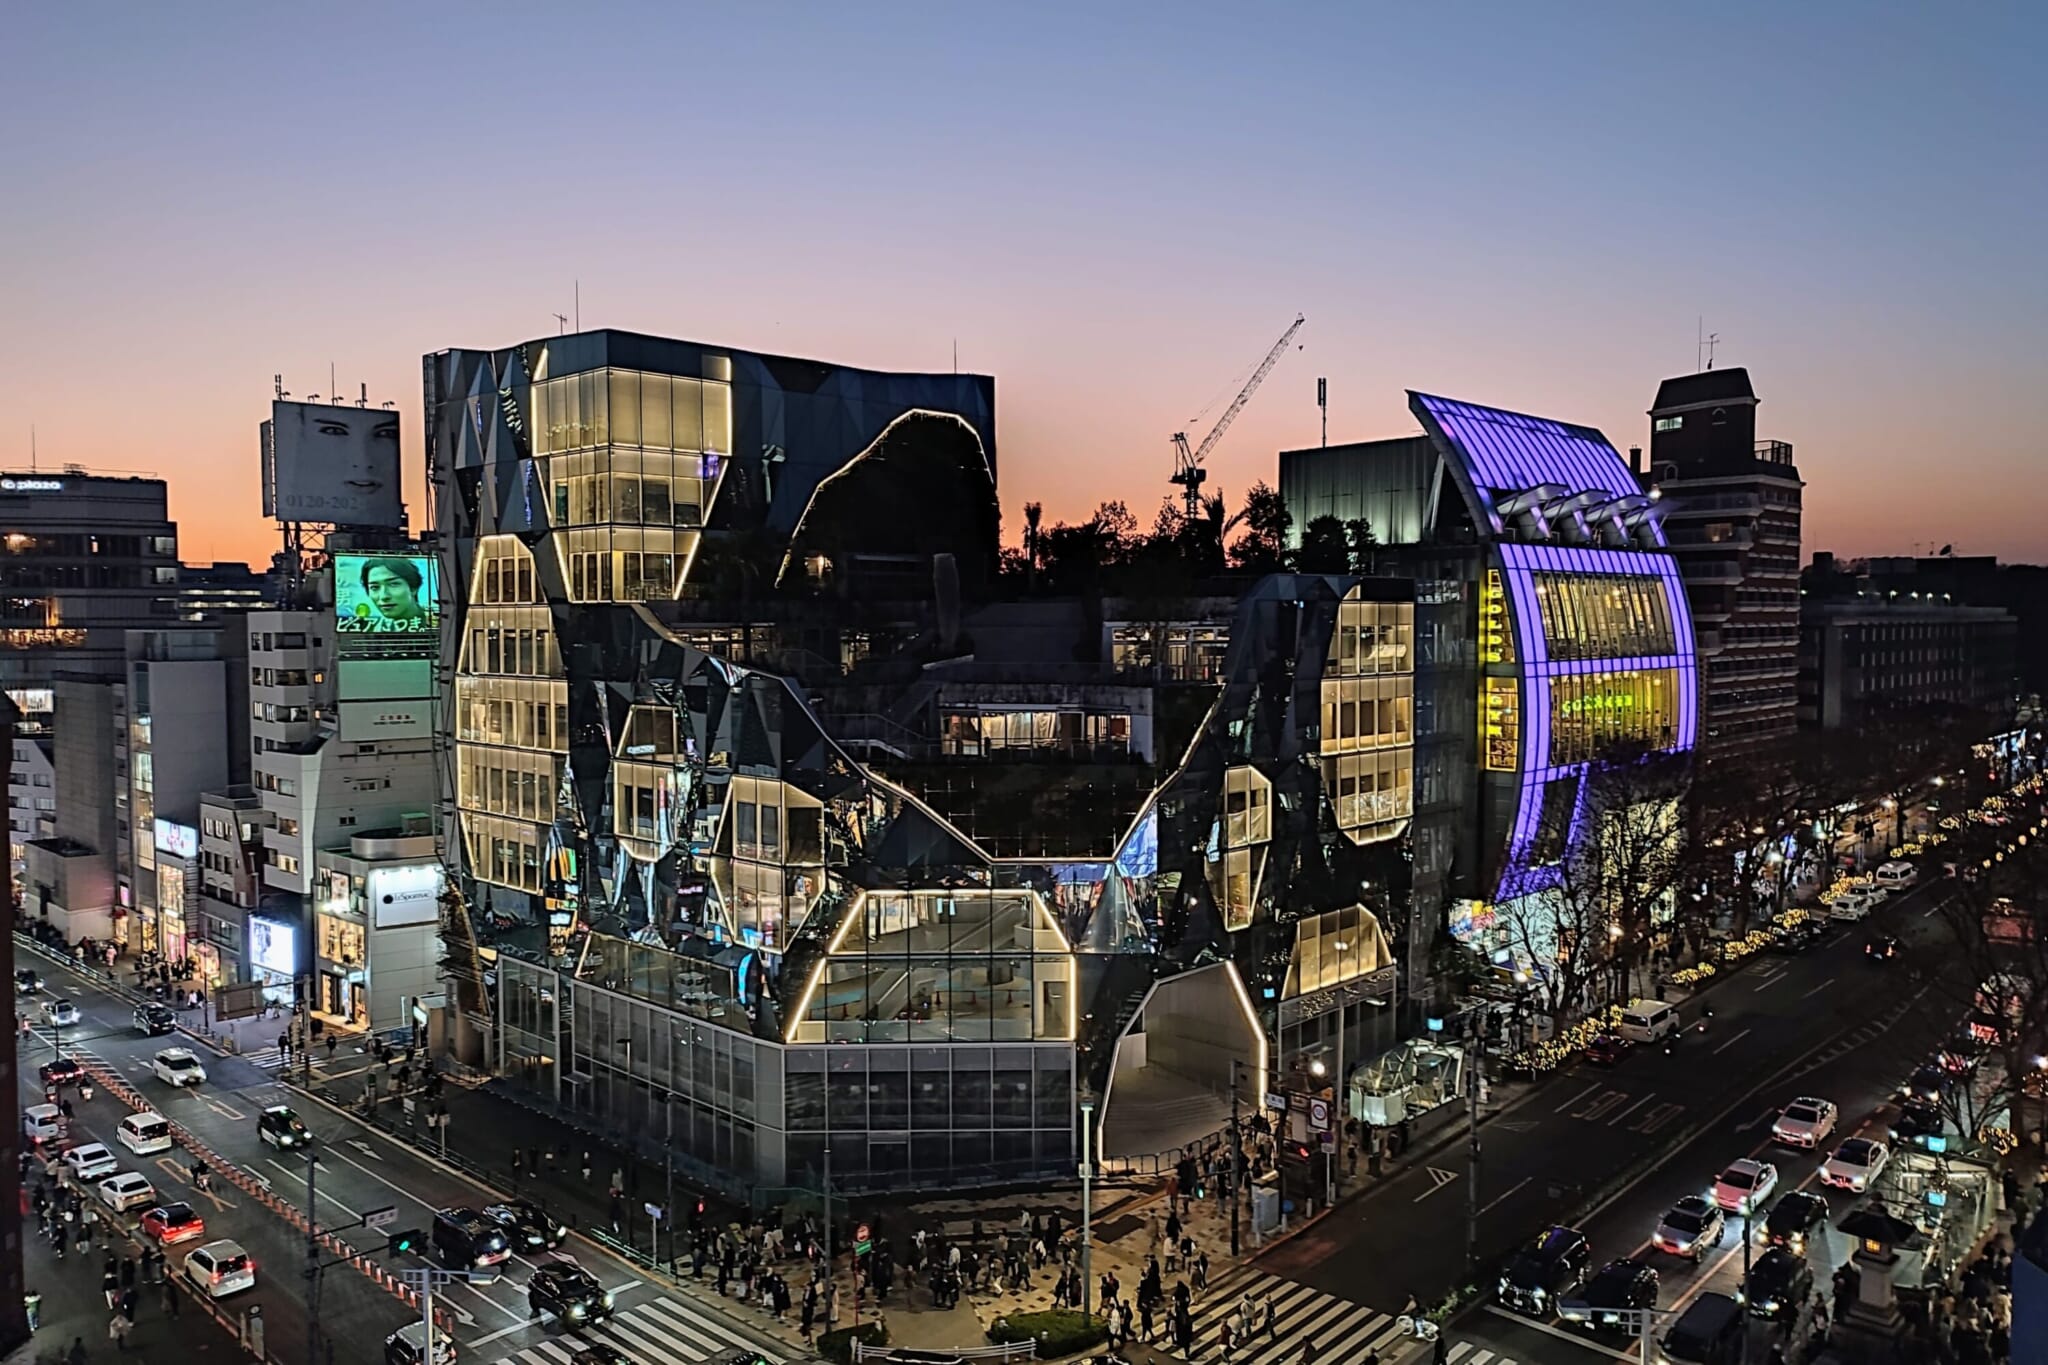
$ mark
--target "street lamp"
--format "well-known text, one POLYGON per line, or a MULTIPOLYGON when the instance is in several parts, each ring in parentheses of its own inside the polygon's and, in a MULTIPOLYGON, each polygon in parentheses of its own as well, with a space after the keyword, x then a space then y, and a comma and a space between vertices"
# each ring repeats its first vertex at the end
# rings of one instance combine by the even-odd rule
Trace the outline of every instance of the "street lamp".
POLYGON ((1082 1140, 1079 1173, 1082 1190, 1082 1245, 1081 1249, 1083 1288, 1082 1309, 1084 1321, 1088 1318, 1093 1287, 1092 1278, 1092 1182, 1093 1114, 1095 1106, 1093 1099, 1085 1099, 1080 1102, 1082 1140))

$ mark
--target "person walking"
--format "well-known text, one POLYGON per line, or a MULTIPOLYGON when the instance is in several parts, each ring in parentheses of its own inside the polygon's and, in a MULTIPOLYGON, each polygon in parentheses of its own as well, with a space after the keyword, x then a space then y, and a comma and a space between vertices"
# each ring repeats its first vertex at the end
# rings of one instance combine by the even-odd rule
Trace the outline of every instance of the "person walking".
POLYGON ((181 1311, 180 1294, 174 1282, 166 1278, 161 1281, 161 1295, 162 1305, 168 1317, 174 1319, 179 1318, 181 1311))
POLYGON ((519 1185, 521 1177, 522 1161, 522 1152, 518 1146, 514 1145, 511 1151, 511 1175, 515 1188, 519 1185))
POLYGON ((25 1288, 24 1306, 28 1330, 32 1333, 39 1329, 42 1297, 32 1286, 25 1288))
POLYGON ((102 1289, 107 1308, 111 1310, 116 1307, 119 1290, 118 1265, 115 1257, 108 1255, 103 1270, 102 1289))
POLYGON ((1269 1344, 1277 1343, 1277 1311, 1271 1294, 1267 1293, 1262 1299, 1261 1307, 1264 1328, 1269 1344))
POLYGON ((108 1331, 109 1339, 114 1342, 118 1352, 125 1353, 127 1349, 126 1343, 127 1337, 132 1328, 130 1320, 116 1312, 109 1320, 108 1331))

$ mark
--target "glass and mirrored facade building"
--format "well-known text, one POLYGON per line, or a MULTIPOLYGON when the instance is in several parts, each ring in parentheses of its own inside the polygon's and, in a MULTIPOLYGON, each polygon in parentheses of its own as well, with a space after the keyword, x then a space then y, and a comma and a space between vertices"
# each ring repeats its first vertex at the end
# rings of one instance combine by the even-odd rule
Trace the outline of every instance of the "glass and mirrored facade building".
POLYGON ((1357 1057, 1392 1041, 1395 962, 1388 931, 1406 933, 1408 839, 1416 800, 1418 605, 1406 580, 1283 575, 1168 602, 1008 600, 999 585, 992 380, 980 376, 883 374, 607 331, 426 358, 429 455, 447 603, 442 644, 452 726, 442 762, 451 876, 441 925, 458 1049, 561 1108, 669 1147, 683 1172, 727 1188, 819 1187, 828 1149, 836 1188, 1072 1176, 1082 1102, 1134 1153, 1187 1139, 1148 1120, 1160 1095, 1192 1086, 1220 1116, 1234 1079, 1249 1093, 1330 1050, 1357 1057))

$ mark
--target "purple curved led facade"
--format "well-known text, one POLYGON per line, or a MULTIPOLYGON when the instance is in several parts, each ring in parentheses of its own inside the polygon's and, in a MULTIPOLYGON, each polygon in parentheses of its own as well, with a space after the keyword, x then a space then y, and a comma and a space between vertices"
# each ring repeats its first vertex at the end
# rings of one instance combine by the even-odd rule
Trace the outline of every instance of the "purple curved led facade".
POLYGON ((1603 491, 1617 497, 1640 495, 1642 490, 1623 458, 1598 430, 1416 392, 1411 406, 1420 405, 1459 453, 1474 485, 1489 490, 1520 490, 1544 484, 1562 484, 1574 492, 1603 491))
MULTIPOLYGON (((1543 807, 1542 790, 1547 783, 1582 771, 1585 763, 1551 765, 1551 679, 1562 676, 1656 669, 1670 669, 1677 679, 1676 726, 1667 752, 1690 751, 1697 741, 1700 708, 1698 676, 1692 621, 1675 559, 1667 553, 1502 542, 1496 548, 1511 603, 1510 613, 1522 683, 1521 713, 1525 719, 1515 817, 1496 898, 1505 899, 1542 889, 1549 879, 1525 865, 1526 851, 1535 839, 1543 807), (1582 660, 1552 660, 1542 623, 1534 577, 1537 572, 1597 575, 1639 575, 1659 580, 1677 651, 1671 654, 1582 660)), ((1577 842, 1576 820, 1569 842, 1577 842)))

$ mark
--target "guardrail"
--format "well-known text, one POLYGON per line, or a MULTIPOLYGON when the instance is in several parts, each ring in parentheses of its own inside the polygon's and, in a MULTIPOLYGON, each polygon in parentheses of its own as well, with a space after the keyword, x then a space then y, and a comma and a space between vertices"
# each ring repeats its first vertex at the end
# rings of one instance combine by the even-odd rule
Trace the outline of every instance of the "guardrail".
POLYGON ((950 1362, 974 1360, 981 1361, 1022 1361, 1035 1358, 1037 1347, 1034 1341, 966 1347, 942 1350, 896 1348, 887 1346, 873 1346, 855 1339, 852 1354, 853 1361, 899 1362, 903 1365, 946 1365, 950 1362))

